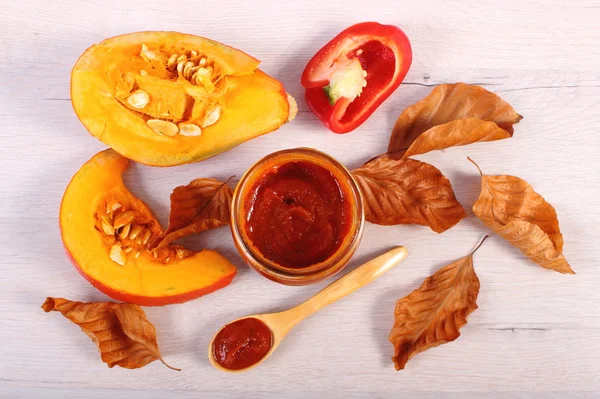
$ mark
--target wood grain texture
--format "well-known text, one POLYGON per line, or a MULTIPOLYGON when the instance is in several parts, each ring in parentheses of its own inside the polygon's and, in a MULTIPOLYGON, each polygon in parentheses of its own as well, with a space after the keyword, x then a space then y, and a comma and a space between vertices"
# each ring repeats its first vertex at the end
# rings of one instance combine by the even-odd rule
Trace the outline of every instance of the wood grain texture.
POLYGON ((599 205, 600 52, 599 1, 404 1, 332 1, 305 0, 296 2, 257 0, 253 4, 226 0, 165 2, 154 0, 115 1, 23 0, 0 3, 0 117, 3 122, 0 146, 0 223, 3 239, 0 245, 0 397, 175 397, 237 397, 244 392, 265 398, 334 397, 391 397, 434 398, 446 393, 449 398, 548 397, 592 398, 600 396, 600 332, 599 205), (432 85, 459 81, 478 84, 503 96, 525 119, 516 126, 514 138, 430 153, 418 158, 434 164, 451 180, 458 199, 469 209, 479 194, 479 174, 465 158, 469 155, 490 174, 513 174, 526 180, 556 208, 565 241, 565 254, 578 274, 568 277, 539 268, 499 237, 491 237, 478 252, 475 267, 481 283, 478 307, 458 340, 415 357, 404 371, 396 373, 391 362, 392 348, 388 340, 396 300, 412 291, 436 269, 465 255, 488 230, 472 215, 441 236, 422 226, 368 226, 352 267, 398 244, 409 248, 409 259, 377 281, 297 325, 267 363, 249 373, 232 376, 215 371, 208 363, 206 348, 214 332, 229 320, 249 314, 281 310, 301 302, 330 282, 308 287, 282 287, 261 278, 242 265, 225 227, 185 241, 193 247, 218 249, 239 267, 239 274, 230 287, 183 305, 145 309, 157 332, 163 358, 184 369, 177 374, 155 363, 136 371, 109 369, 99 361, 95 348, 78 327, 38 309, 46 296, 61 296, 83 301, 107 299, 80 277, 64 256, 56 217, 63 192, 73 173, 104 145, 89 135, 74 115, 69 99, 69 71, 79 55, 90 45, 109 36, 146 29, 182 31, 207 36, 242 49, 262 60, 262 69, 282 80, 289 92, 297 98, 300 112, 294 123, 199 164, 163 169, 134 165, 124 178, 134 193, 147 202, 166 227, 170 190, 197 177, 225 178, 241 174, 260 157, 285 147, 312 146, 329 153, 352 168, 386 150, 391 129, 402 109, 429 94, 432 85), (336 136, 325 130, 307 109, 298 80, 304 65, 320 46, 357 19, 399 24, 412 40, 414 63, 403 85, 357 132, 336 136))

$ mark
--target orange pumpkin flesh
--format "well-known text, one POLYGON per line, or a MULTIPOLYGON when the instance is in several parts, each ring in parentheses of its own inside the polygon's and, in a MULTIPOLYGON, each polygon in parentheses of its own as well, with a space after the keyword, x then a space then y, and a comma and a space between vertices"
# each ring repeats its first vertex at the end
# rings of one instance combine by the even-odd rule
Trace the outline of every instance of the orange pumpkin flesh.
POLYGON ((90 133, 122 155, 141 163, 157 166, 170 166, 199 161, 227 150, 245 141, 277 129, 288 120, 290 109, 287 95, 281 83, 257 69, 259 61, 243 52, 205 38, 173 32, 139 32, 111 38, 89 48, 78 60, 71 73, 71 98, 76 114, 90 133), (158 120, 180 130, 174 135, 157 133, 146 121, 158 120), (186 136, 181 124, 200 126, 200 135, 186 136), (217 108, 220 112, 219 118, 211 124, 210 116, 217 108), (141 93, 140 98, 130 96, 141 93))
POLYGON ((63 242, 69 257, 80 273, 97 288, 114 299, 148 306, 178 303, 193 299, 228 285, 236 274, 236 268, 216 251, 193 252, 180 246, 172 245, 157 252, 147 251, 147 245, 162 234, 162 229, 146 205, 130 193, 123 183, 122 175, 128 166, 128 161, 113 150, 107 150, 97 154, 76 173, 66 190, 61 205, 59 220, 63 242))

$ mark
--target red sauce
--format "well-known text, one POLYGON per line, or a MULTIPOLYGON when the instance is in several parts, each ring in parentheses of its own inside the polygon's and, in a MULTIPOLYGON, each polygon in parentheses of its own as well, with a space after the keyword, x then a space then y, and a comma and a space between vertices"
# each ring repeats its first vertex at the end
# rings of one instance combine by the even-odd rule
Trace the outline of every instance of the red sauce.
POLYGON ((263 322, 255 318, 245 318, 227 325, 219 331, 213 342, 213 355, 218 364, 227 369, 237 370, 246 368, 258 362, 268 353, 272 346, 272 333, 269 327, 263 322))
POLYGON ((299 269, 320 263, 332 256, 340 247, 351 226, 351 205, 334 174, 324 167, 308 161, 293 161, 274 167, 257 180, 245 202, 244 206, 247 213, 246 234, 263 256, 284 267, 299 269))

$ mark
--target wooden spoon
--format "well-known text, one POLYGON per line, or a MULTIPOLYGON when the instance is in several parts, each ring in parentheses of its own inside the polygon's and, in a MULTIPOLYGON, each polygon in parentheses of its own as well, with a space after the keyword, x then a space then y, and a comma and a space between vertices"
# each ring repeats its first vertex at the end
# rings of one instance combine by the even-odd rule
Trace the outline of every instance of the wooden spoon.
POLYGON ((272 347, 262 359, 246 368, 235 370, 225 368, 218 363, 214 357, 213 348, 213 343, 218 333, 214 336, 209 345, 209 360, 214 367, 222 371, 235 373, 246 371, 257 366, 267 359, 276 349, 287 334, 293 327, 305 318, 326 306, 351 293, 374 280, 401 262, 408 254, 406 248, 399 246, 371 260, 332 283, 311 298, 299 305, 283 312, 253 315, 237 319, 230 323, 247 318, 255 318, 262 321, 270 328, 272 335, 272 347))

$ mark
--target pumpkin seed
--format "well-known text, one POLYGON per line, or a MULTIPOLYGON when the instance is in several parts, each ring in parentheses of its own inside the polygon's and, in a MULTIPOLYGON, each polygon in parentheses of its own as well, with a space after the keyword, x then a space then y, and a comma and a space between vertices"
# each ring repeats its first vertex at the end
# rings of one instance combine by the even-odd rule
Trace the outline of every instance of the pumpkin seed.
POLYGON ((187 74, 185 71, 184 74, 186 79, 190 81, 193 81, 196 73, 200 67, 199 66, 195 66, 188 69, 187 74))
POLYGON ((213 70, 213 68, 209 66, 210 67, 202 67, 198 69, 197 74, 200 76, 210 78, 208 79, 212 78, 213 70))
POLYGON ((109 215, 101 215, 101 218, 103 222, 112 226, 112 217, 109 215))
POLYGON ((150 100, 149 94, 142 90, 136 90, 130 95, 126 98, 126 102, 132 107, 138 109, 142 109, 146 107, 150 100))
POLYGON ((183 136, 200 136, 202 132, 200 127, 194 124, 190 123, 180 123, 178 124, 179 130, 179 134, 183 136))
POLYGON ((123 239, 127 238, 130 232, 131 228, 131 224, 126 224, 126 225, 122 227, 119 233, 119 236, 123 239))
POLYGON ((178 54, 174 53, 169 58, 167 64, 167 69, 172 70, 175 66, 177 62, 178 56, 178 54))
POLYGON ((139 225, 135 225, 137 226, 134 226, 129 235, 129 237, 132 241, 133 240, 139 235, 142 230, 142 227, 139 225))
POLYGON ((125 255, 122 250, 121 246, 118 244, 114 244, 110 249, 109 255, 111 259, 112 260, 120 265, 124 266, 125 264, 125 255))
POLYGON ((101 225, 104 233, 110 236, 114 235, 115 231, 113 227, 108 223, 104 220, 103 219, 101 225))
POLYGON ((143 245, 147 245, 151 236, 151 232, 150 230, 146 230, 142 238, 142 243, 143 245))
POLYGON ((218 105, 208 112, 207 112, 202 124, 202 128, 208 127, 208 126, 212 125, 218 121, 221 115, 222 107, 218 105))
POLYGON ((106 212, 108 214, 120 208, 121 206, 121 204, 115 201, 110 201, 107 203, 106 212))
POLYGON ((186 61, 183 68, 183 76, 187 79, 189 79, 188 74, 188 70, 189 72, 190 68, 194 67, 194 63, 190 61, 186 61))
POLYGON ((124 226, 131 223, 133 221, 135 216, 133 211, 127 211, 122 213, 115 217, 113 224, 114 229, 119 229, 124 226))
POLYGON ((151 52, 145 44, 142 44, 142 48, 140 54, 140 55, 145 61, 149 62, 155 59, 156 59, 156 55, 152 50, 151 52))
POLYGON ((178 127, 174 123, 157 119, 151 119, 147 121, 148 126, 157 133, 172 137, 178 133, 178 127))
POLYGON ((183 71, 186 61, 184 60, 179 62, 178 62, 177 66, 177 70, 178 76, 182 76, 183 75, 183 71))
POLYGON ((210 94, 215 88, 215 84, 220 78, 215 79, 214 72, 212 67, 208 66, 208 67, 199 69, 196 76, 196 85, 202 85, 210 94))

